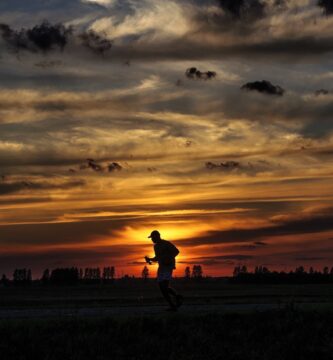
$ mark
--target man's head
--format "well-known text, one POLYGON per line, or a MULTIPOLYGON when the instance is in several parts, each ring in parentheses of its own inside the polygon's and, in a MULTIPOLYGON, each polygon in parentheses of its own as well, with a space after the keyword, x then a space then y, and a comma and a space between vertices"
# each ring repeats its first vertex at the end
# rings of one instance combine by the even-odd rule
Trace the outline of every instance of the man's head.
POLYGON ((152 238, 150 239, 155 243, 159 241, 161 239, 159 231, 155 230, 153 230, 148 238, 152 238))

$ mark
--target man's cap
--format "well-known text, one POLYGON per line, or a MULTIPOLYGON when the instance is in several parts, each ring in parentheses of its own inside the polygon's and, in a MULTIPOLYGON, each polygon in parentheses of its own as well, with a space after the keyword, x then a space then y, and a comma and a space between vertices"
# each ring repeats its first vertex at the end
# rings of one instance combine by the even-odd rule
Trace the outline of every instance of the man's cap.
POLYGON ((159 237, 160 237, 160 235, 159 231, 155 230, 153 230, 150 235, 149 237, 148 235, 148 238, 159 237))

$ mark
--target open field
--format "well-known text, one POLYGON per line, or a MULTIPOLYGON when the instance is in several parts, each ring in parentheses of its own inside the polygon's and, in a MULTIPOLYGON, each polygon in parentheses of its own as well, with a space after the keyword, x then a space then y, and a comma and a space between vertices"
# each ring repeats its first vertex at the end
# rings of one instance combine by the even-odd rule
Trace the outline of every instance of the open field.
POLYGON ((71 359, 75 360, 142 359, 213 360, 226 359, 301 360, 305 359, 328 360, 333 359, 333 313, 312 312, 303 312, 287 309, 278 311, 254 312, 243 314, 185 314, 177 313, 152 316, 117 318, 110 317, 87 319, 88 318, 16 320, 4 320, 0 322, 0 340, 1 358, 7 360, 28 360, 43 359, 48 360, 71 359))
MULTIPOLYGON (((34 286, 0 288, 0 319, 60 317, 99 317, 154 316, 164 313, 166 305, 157 287, 156 281, 152 279, 146 282, 136 279, 119 280, 107 285, 99 284, 95 285, 61 286, 34 286)), ((291 306, 300 310, 314 310, 333 311, 333 285, 329 284, 305 285, 277 285, 229 284, 223 279, 207 279, 198 282, 176 279, 172 284, 181 291, 185 298, 184 304, 179 311, 184 314, 209 314, 213 312, 221 314, 233 312, 244 312, 274 310, 280 310, 291 306)))
POLYGON ((81 360, 100 359, 178 359, 182 360, 205 359, 265 359, 270 360, 333 359, 333 285, 241 285, 229 284, 222 280, 211 279, 199 282, 187 282, 175 280, 174 285, 184 293, 186 301, 177 313, 164 312, 165 305, 153 280, 147 282, 128 280, 106 285, 90 285, 67 287, 12 287, 0 289, 0 342, 1 360, 30 360, 39 358, 48 360, 69 359, 81 360))
MULTIPOLYGON (((72 308, 76 309, 83 308, 102 308, 122 306, 140 306, 163 305, 164 303, 154 279, 145 282, 138 279, 119 280, 112 284, 104 285, 83 285, 63 287, 51 286, 37 286, 0 288, 0 310, 11 309, 72 308)), ((185 305, 206 305, 211 306, 225 304, 262 304, 309 303, 319 303, 328 304, 333 303, 333 284, 295 285, 267 285, 245 284, 229 284, 223 279, 209 279, 197 282, 193 281, 187 282, 181 279, 177 279, 171 284, 185 296, 185 305)))

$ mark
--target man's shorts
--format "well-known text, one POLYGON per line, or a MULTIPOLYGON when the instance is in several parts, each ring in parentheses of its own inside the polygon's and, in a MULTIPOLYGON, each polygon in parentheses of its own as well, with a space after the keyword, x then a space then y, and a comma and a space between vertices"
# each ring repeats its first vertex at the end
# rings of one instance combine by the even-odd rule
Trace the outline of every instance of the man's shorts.
POLYGON ((170 281, 172 278, 173 269, 160 269, 159 267, 157 274, 157 281, 159 282, 166 281, 170 281))

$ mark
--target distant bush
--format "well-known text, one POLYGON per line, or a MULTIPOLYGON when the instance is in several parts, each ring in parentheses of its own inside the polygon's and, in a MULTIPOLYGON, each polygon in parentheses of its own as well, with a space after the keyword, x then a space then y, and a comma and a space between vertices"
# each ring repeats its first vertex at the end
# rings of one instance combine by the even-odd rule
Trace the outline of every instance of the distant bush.
POLYGON ((234 268, 233 277, 229 279, 229 282, 234 283, 246 283, 269 284, 308 284, 333 283, 333 267, 330 271, 328 267, 324 267, 322 272, 316 271, 311 267, 308 272, 301 266, 296 268, 295 271, 286 272, 282 271, 271 271, 266 267, 259 266, 254 269, 254 272, 248 272, 246 266, 238 266, 234 268))

